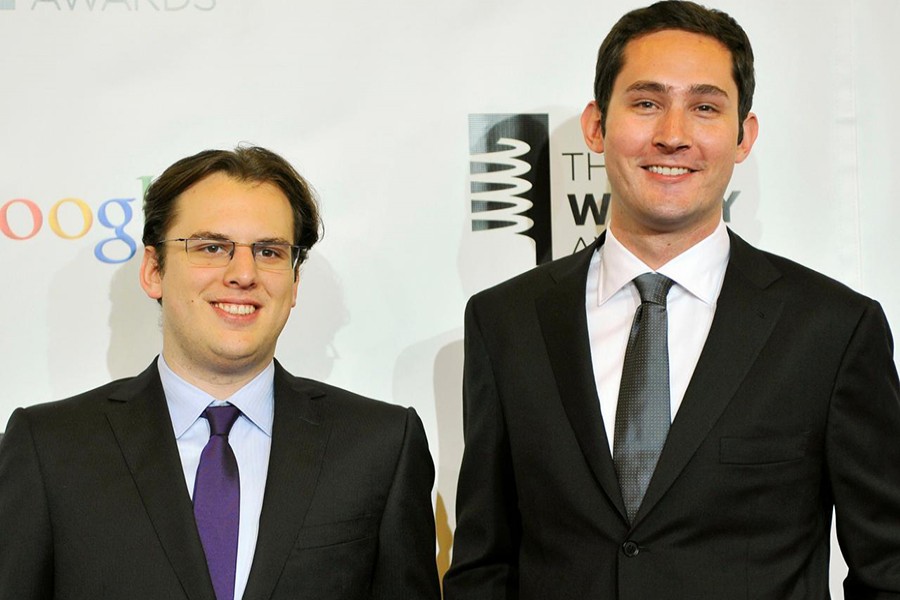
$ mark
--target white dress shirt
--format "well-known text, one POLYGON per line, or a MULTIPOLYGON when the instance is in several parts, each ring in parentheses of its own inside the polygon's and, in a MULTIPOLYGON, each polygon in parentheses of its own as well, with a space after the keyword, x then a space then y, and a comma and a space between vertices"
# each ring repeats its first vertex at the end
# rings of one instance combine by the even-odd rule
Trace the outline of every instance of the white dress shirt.
MULTIPOLYGON (((652 270, 622 245, 607 228, 605 242, 591 259, 586 287, 586 310, 594 376, 607 437, 612 453, 616 410, 626 347, 635 312, 640 303, 640 296, 632 279, 652 270)), ((675 418, 710 330, 729 257, 730 242, 724 222, 720 221, 719 226, 711 235, 656 270, 674 281, 667 298, 669 366, 671 405, 671 418, 675 418)))
POLYGON ((201 415, 208 406, 230 404, 239 408, 242 414, 234 424, 229 435, 229 443, 237 459, 240 481, 240 514, 235 589, 234 598, 242 598, 247 583, 256 545, 270 453, 274 410, 274 362, 251 381, 229 398, 219 401, 176 375, 160 354, 158 366, 173 426, 187 487, 192 498, 195 479, 201 453, 209 439, 209 424, 201 415))

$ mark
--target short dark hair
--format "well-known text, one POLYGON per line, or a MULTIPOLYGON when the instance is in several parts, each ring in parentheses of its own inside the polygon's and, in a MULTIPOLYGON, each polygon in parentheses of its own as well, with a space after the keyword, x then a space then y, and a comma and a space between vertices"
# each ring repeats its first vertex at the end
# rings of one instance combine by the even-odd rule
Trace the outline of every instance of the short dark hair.
POLYGON ((298 265, 304 261, 306 253, 320 238, 322 226, 316 197, 310 185, 284 158, 269 150, 255 146, 239 146, 232 150, 206 150, 180 160, 168 167, 146 190, 143 206, 144 216, 143 242, 145 246, 155 246, 157 253, 157 263, 160 270, 164 269, 164 245, 159 245, 175 218, 175 201, 186 190, 207 177, 216 173, 224 173, 240 181, 273 184, 283 192, 290 203, 293 215, 294 244, 303 247, 298 265))
POLYGON ((680 30, 712 37, 724 45, 730 52, 732 59, 732 75, 738 89, 739 144, 743 136, 743 123, 750 111, 755 87, 754 60, 751 44, 745 32, 733 18, 721 11, 708 8, 687 0, 664 0, 647 7, 634 10, 624 15, 613 27, 600 46, 597 59, 594 86, 595 99, 601 112, 601 130, 605 135, 605 121, 615 80, 623 68, 625 47, 631 41, 641 36, 665 30, 680 30))

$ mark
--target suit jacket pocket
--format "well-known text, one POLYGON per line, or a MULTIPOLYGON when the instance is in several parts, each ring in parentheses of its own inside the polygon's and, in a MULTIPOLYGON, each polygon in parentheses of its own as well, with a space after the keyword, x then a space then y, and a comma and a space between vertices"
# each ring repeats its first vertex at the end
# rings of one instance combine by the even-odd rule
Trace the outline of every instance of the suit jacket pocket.
POLYGON ((373 516, 366 516, 348 520, 305 526, 301 529, 295 544, 296 548, 312 548, 336 545, 376 536, 378 527, 378 520, 373 516))
POLYGON ((720 437, 720 463, 745 465, 778 463, 801 459, 807 454, 809 446, 809 433, 789 436, 775 436, 744 438, 740 437, 720 437))

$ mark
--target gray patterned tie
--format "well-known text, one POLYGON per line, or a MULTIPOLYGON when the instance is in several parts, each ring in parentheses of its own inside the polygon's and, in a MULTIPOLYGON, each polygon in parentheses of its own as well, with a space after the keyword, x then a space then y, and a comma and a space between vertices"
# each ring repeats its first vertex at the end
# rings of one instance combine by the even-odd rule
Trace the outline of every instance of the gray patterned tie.
POLYGON ((670 426, 670 404, 666 298, 673 281, 658 273, 646 273, 633 279, 641 298, 641 304, 636 310, 626 350, 618 400, 614 433, 613 458, 629 521, 634 520, 655 468, 670 426))

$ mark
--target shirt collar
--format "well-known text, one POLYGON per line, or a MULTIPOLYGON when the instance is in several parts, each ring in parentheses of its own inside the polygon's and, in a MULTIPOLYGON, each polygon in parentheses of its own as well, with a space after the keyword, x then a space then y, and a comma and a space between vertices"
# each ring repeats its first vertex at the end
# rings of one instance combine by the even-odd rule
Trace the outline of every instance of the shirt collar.
POLYGON ((172 421, 176 439, 180 438, 202 414, 208 406, 229 403, 239 408, 242 414, 264 433, 271 437, 274 412, 274 360, 253 379, 230 397, 220 401, 177 375, 167 364, 161 354, 158 360, 158 370, 172 421))
MULTIPOLYGON (((720 221, 714 232, 658 269, 658 272, 668 277, 687 291, 708 305, 715 305, 723 280, 722 275, 728 260, 730 251, 730 241, 724 221, 720 221)), ((615 238, 607 227, 605 240, 600 250, 600 268, 598 305, 602 305, 637 276, 653 271, 615 238)))

